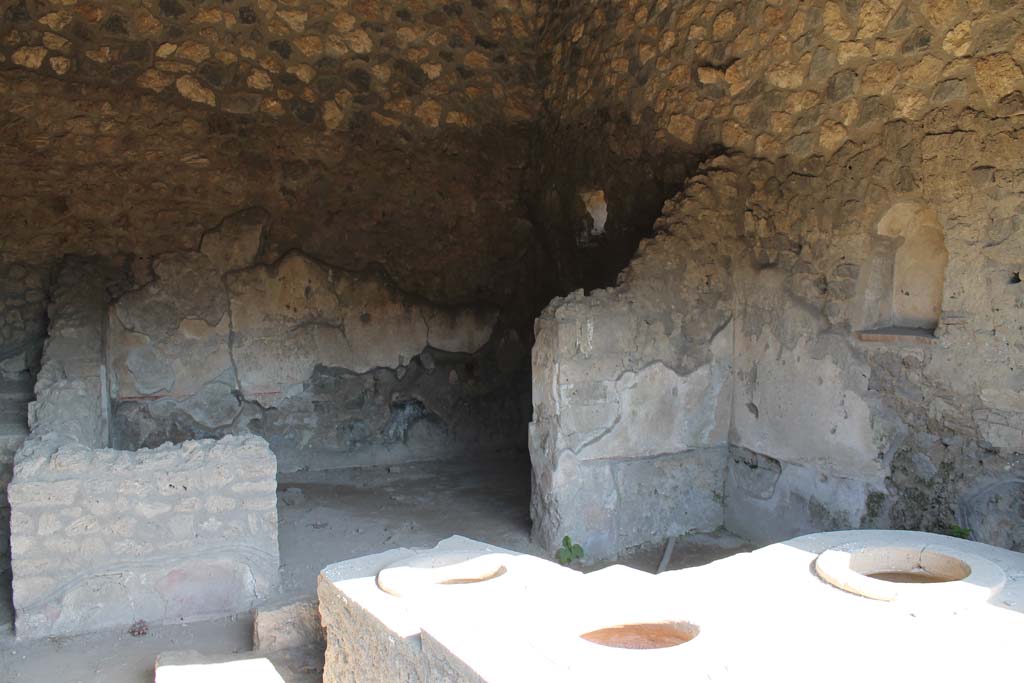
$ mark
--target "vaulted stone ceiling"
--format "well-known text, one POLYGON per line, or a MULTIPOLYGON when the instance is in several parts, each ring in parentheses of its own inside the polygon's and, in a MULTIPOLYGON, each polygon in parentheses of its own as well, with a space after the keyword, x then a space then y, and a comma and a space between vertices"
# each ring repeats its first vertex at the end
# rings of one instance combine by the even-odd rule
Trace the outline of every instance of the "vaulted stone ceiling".
POLYGON ((336 266, 358 270, 379 266, 410 291, 439 302, 485 301, 503 303, 539 288, 540 244, 521 197, 529 155, 530 123, 538 111, 533 49, 537 11, 532 2, 269 2, 234 3, 151 0, 134 4, 21 0, 7 8, 0 21, 0 245, 5 260, 44 263, 68 253, 149 256, 173 250, 195 248, 202 234, 236 211, 261 206, 273 215, 264 254, 272 262, 293 249, 303 249, 336 266))

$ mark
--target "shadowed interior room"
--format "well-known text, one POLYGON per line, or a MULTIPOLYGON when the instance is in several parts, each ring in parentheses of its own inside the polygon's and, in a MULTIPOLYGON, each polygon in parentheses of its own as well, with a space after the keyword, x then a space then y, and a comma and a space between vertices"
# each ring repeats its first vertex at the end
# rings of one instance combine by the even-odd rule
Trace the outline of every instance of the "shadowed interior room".
MULTIPOLYGON (((5 0, 0 3, 0 681, 253 682, 604 680, 753 680, 757 673, 723 643, 756 638, 756 617, 716 622, 713 597, 790 615, 775 637, 836 666, 837 642, 888 655, 853 667, 864 678, 912 671, 928 647, 970 649, 948 634, 972 631, 980 668, 949 669, 979 680, 1012 680, 1021 670, 1006 657, 1024 634, 1024 6, 1009 0, 405 0, 5 0), (809 628, 828 608, 850 629, 829 642, 809 628), (742 588, 747 574, 771 576, 786 588, 742 588), (660 651, 646 659, 621 659, 623 648, 660 651), (507 652, 479 637, 493 627, 507 652), (907 631, 906 651, 887 649, 907 631)), ((802 681, 812 668, 779 664, 766 677, 802 681)), ((771 637, 752 651, 774 661, 771 637)))

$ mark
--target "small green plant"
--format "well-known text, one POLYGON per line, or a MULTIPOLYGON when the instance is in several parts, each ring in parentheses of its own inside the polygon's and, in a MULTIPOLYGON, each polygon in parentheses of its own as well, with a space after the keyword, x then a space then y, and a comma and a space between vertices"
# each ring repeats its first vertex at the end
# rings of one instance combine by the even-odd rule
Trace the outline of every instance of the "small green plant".
POLYGON ((578 544, 573 544, 571 537, 567 535, 563 538, 562 545, 556 552, 556 559, 561 565, 566 566, 576 560, 584 557, 584 549, 578 544))
POLYGON ((956 525, 952 525, 946 529, 946 535, 963 539, 969 539, 971 533, 971 529, 956 525))

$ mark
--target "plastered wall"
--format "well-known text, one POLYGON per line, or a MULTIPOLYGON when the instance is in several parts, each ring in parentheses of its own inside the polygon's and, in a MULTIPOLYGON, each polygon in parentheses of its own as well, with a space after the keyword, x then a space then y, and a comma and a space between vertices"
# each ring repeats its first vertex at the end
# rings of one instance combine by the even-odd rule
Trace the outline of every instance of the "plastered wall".
POLYGON ((111 370, 114 443, 123 448, 153 447, 164 442, 250 431, 265 436, 278 454, 282 469, 348 467, 475 455, 478 447, 490 453, 516 448, 522 418, 514 390, 523 349, 514 330, 495 331, 500 311, 494 306, 441 306, 402 291, 384 272, 341 270, 296 250, 269 264, 264 249, 269 214, 255 207, 230 216, 203 236, 196 250, 168 253, 134 276, 137 284, 117 298, 109 310, 107 353, 111 370))

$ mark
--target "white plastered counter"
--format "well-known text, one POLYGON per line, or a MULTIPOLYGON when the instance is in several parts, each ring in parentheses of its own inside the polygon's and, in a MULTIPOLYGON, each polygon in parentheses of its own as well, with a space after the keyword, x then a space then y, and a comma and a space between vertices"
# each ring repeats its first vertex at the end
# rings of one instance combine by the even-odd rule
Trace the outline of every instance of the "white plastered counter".
POLYGON ((435 669, 459 663, 445 659, 431 661, 421 640, 421 628, 424 618, 439 611, 465 615, 467 623, 477 620, 485 621, 513 611, 516 605, 543 603, 545 595, 581 574, 533 556, 520 554, 454 535, 431 549, 398 549, 329 566, 320 573, 318 589, 322 621, 327 631, 328 645, 324 679, 326 683, 341 681, 394 683, 401 681, 449 680, 453 674, 438 674, 435 669), (460 583, 457 576, 448 573, 449 584, 417 586, 415 581, 410 582, 406 593, 394 595, 381 589, 379 575, 397 566, 422 564, 423 559, 436 556, 456 557, 472 567, 474 557, 497 558, 503 569, 499 576, 483 582, 460 583))
MULTIPOLYGON (((1024 554, 959 539, 915 532, 853 531, 809 535, 700 567, 654 575, 620 566, 583 575, 536 558, 523 558, 521 569, 481 583, 439 587, 408 598, 396 598, 378 589, 372 579, 342 589, 396 632, 415 632, 422 665, 417 678, 393 680, 514 682, 560 680, 613 681, 1022 681, 1018 650, 1024 642, 1024 554), (830 548, 917 547, 983 559, 999 567, 1004 575, 997 591, 958 592, 955 599, 892 601, 869 599, 825 583, 814 570, 817 556, 830 548), (684 622, 699 627, 699 634, 688 642, 664 649, 634 650, 606 647, 579 638, 592 630, 626 624, 684 622)), ((945 583, 915 587, 941 590, 945 583)))

